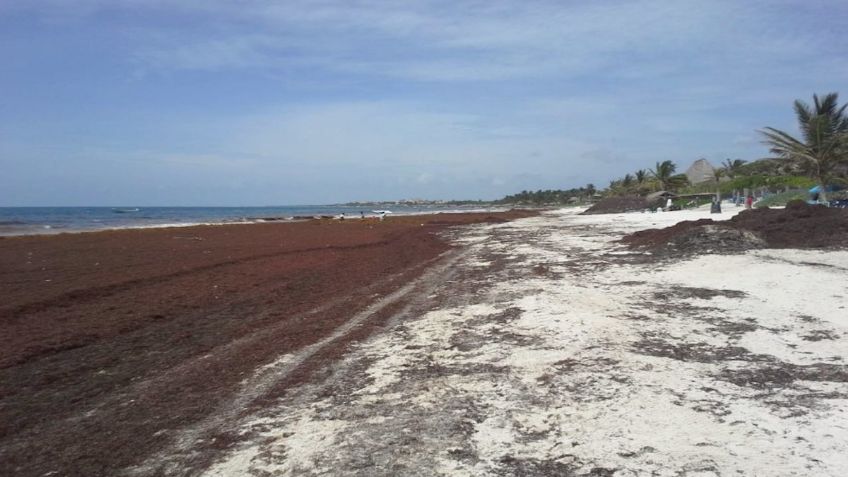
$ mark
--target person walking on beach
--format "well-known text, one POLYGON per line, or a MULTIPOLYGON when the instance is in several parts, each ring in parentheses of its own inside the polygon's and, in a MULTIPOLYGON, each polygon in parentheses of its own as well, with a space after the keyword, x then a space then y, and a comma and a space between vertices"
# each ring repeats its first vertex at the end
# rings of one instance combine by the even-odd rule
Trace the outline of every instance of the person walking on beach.
POLYGON ((749 194, 746 199, 745 206, 746 209, 752 209, 753 204, 754 200, 753 195, 749 194))

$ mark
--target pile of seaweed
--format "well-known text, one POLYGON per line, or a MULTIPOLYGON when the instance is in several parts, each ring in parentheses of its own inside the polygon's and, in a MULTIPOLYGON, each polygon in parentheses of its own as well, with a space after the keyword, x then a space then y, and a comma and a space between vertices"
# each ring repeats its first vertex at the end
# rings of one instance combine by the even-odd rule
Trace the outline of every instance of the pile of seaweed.
POLYGON ((820 205, 810 205, 800 201, 791 202, 783 209, 760 208, 741 212, 729 220, 717 222, 710 219, 703 219, 695 221, 685 221, 663 229, 651 229, 637 232, 623 237, 622 242, 633 248, 676 254, 705 253, 733 253, 756 248, 848 248, 848 209, 830 208, 820 205))
POLYGON ((611 197, 603 199, 593 205, 585 211, 581 213, 582 215, 605 214, 623 213, 637 211, 643 211, 648 208, 648 204, 645 198, 638 196, 622 196, 620 197, 611 197))

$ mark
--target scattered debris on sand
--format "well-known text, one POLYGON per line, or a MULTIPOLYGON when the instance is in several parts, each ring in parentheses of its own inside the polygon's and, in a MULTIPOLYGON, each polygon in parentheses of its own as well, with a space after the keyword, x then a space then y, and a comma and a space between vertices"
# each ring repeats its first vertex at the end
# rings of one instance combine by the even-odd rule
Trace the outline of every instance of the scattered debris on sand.
POLYGON ((589 207, 582 215, 604 214, 610 214, 637 211, 643 211, 648 207, 648 203, 645 198, 638 196, 624 196, 620 197, 614 197, 606 198, 589 207))
POLYGON ((842 248, 848 246, 848 211, 796 201, 789 204, 783 209, 763 208, 743 211, 726 221, 717 222, 710 219, 702 219, 694 221, 685 221, 666 228, 639 231, 623 237, 622 242, 633 248, 640 248, 671 255, 703 253, 737 253, 741 251, 762 248, 842 248))
POLYGON ((670 225, 685 218, 709 218, 708 209, 656 214, 582 215, 570 207, 518 221, 452 230, 443 235, 458 247, 455 254, 423 275, 378 333, 351 345, 346 353, 326 362, 297 387, 289 387, 227 427, 233 438, 201 467, 193 456, 196 440, 153 456, 135 475, 200 475, 205 477, 346 475, 351 476, 416 475, 485 476, 618 476, 843 475, 848 467, 848 324, 842 319, 848 251, 768 249, 733 255, 704 255, 681 260, 624 251, 615 242, 627 231, 670 225))

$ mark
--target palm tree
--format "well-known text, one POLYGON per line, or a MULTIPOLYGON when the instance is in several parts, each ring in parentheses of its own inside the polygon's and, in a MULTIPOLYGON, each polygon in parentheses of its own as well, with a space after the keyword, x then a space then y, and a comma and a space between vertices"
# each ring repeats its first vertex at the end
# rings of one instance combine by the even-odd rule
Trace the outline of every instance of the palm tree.
POLYGON ((677 190, 686 186, 690 185, 688 178, 685 174, 675 174, 669 178, 668 182, 668 186, 669 190, 677 190))
POLYGON ((737 159, 732 160, 728 157, 722 164, 722 168, 721 168, 726 176, 732 179, 739 173, 741 168, 746 162, 745 160, 737 159))
POLYGON ((640 169, 640 170, 635 171, 635 179, 638 185, 642 185, 645 181, 647 178, 647 174, 645 170, 644 169, 640 169))
POLYGON ((659 162, 656 163, 655 169, 649 169, 649 172, 653 178, 657 180, 663 190, 669 190, 672 176, 676 170, 676 166, 671 160, 666 160, 661 163, 659 162))
POLYGON ((611 195, 618 195, 620 192, 621 180, 611 180, 608 187, 607 188, 607 192, 611 195))
POLYGON ((727 169, 723 168, 713 168, 713 179, 715 183, 716 189, 716 200, 720 201, 721 199, 720 183, 723 176, 727 175, 727 169))
POLYGON ((826 190, 827 183, 832 177, 835 167, 841 162, 846 160, 846 150, 848 146, 848 117, 845 113, 848 104, 838 107, 838 93, 829 93, 821 99, 814 93, 812 106, 800 100, 794 101, 794 109, 804 141, 798 139, 783 131, 768 126, 759 132, 765 136, 764 143, 770 146, 770 151, 800 166, 818 183, 821 200, 827 201, 826 190))

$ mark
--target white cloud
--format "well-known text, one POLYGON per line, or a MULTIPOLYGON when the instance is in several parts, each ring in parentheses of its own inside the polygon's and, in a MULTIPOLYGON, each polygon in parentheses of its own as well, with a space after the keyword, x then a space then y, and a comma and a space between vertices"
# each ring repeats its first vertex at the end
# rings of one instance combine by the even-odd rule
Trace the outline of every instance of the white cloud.
MULTIPOLYGON (((166 170, 202 169, 225 178, 244 172, 275 183, 325 184, 403 184, 397 190, 420 196, 472 184, 479 192, 598 183, 664 159, 682 160, 723 155, 750 158, 759 146, 745 139, 761 126, 792 127, 791 100, 836 89, 848 79, 847 34, 833 26, 848 13, 845 1, 607 0, 588 2, 543 1, 345 0, 298 1, 132 0, 33 0, 3 3, 0 12, 34 12, 49 21, 81 26, 78 31, 119 35, 120 68, 135 69, 155 93, 166 90, 168 106, 150 115, 162 119, 160 134, 150 133, 149 138, 168 137, 153 152, 127 138, 123 156, 153 161, 166 170), (191 100, 192 113, 179 109, 186 85, 196 81, 244 96, 245 104, 211 96, 207 107, 201 95, 217 91, 210 86, 191 100), (198 116, 213 125, 199 127, 198 116)), ((123 135, 132 136, 132 124, 126 124, 123 135)))
MULTIPOLYGON (((562 3, 555 1, 520 2, 500 0, 484 2, 306 1, 276 2, 93 0, 66 2, 54 1, 32 1, 50 15, 90 15, 99 11, 136 10, 166 14, 173 19, 165 24, 152 21, 145 27, 159 33, 162 40, 143 45, 136 54, 155 68, 208 69, 239 68, 262 66, 267 68, 320 67, 332 71, 432 81, 472 81, 543 77, 569 77, 596 72, 632 79, 684 73, 687 69, 722 68, 766 63, 811 51, 839 51, 840 45, 828 44, 799 13, 796 25, 775 24, 774 17, 782 6, 781 2, 759 1, 744 2, 726 1, 715 2, 647 0, 562 3), (181 23, 205 25, 208 29, 180 28, 181 23), (667 61, 679 55, 679 64, 667 61)), ((838 10, 838 1, 828 4, 838 10)))

